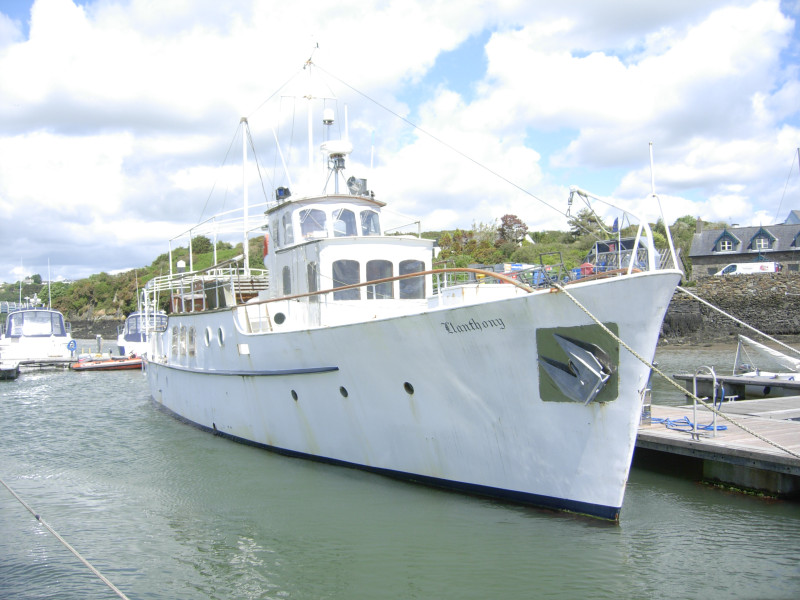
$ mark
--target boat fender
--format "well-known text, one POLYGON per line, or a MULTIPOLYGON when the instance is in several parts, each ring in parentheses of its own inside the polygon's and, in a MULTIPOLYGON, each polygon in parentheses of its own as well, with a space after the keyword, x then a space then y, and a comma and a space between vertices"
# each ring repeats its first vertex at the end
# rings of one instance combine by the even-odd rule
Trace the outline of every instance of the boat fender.
POLYGON ((268 254, 268 248, 269 234, 265 232, 264 238, 263 251, 263 257, 266 257, 268 254))

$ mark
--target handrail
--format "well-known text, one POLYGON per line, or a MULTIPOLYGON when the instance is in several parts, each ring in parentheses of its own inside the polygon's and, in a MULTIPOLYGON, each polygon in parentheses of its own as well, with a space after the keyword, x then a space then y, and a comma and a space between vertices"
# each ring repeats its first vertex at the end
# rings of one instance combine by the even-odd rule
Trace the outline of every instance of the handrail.
POLYGON ((531 287, 512 278, 499 273, 478 269, 465 267, 463 268, 454 268, 420 271, 412 273, 351 284, 333 288, 318 291, 266 299, 255 300, 248 303, 249 306, 288 300, 292 300, 346 290, 352 289, 394 281, 416 277, 454 272, 466 272, 480 274, 492 277, 501 281, 512 284, 530 293, 535 290, 531 287))

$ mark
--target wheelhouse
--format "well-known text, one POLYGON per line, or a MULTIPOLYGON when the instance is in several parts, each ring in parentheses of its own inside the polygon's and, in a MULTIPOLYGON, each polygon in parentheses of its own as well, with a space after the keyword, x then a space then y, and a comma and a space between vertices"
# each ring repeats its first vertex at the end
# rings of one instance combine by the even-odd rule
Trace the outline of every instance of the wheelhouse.
POLYGON ((147 338, 148 325, 147 321, 151 322, 148 328, 152 331, 164 331, 167 327, 167 315, 163 313, 150 314, 146 319, 144 313, 135 312, 128 316, 123 326, 120 326, 118 333, 125 342, 145 342, 147 338))
POLYGON ((430 270, 432 257, 432 241, 409 236, 385 236, 381 226, 380 209, 385 205, 370 195, 333 195, 285 201, 267 210, 269 237, 265 264, 271 273, 270 298, 311 293, 327 289, 334 289, 329 299, 335 301, 383 300, 424 300, 430 291, 429 277, 395 278, 430 270))
POLYGON ((67 337, 69 332, 69 323, 65 323, 63 316, 60 312, 47 309, 24 309, 9 313, 6 321, 5 338, 42 337, 67 337))

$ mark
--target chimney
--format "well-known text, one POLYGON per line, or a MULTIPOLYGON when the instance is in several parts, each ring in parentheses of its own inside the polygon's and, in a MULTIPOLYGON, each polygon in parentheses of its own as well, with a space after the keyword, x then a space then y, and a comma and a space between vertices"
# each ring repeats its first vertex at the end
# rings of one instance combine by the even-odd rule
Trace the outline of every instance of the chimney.
POLYGON ((703 222, 701 218, 696 219, 696 233, 698 233, 698 234, 703 232, 703 222))

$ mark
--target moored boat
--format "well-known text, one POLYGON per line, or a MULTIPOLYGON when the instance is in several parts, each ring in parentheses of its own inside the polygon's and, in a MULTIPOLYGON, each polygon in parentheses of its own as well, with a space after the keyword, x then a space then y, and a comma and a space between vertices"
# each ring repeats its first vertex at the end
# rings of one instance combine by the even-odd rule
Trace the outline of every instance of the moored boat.
MULTIPOLYGON (((348 140, 329 139, 321 147, 329 168, 322 192, 294 196, 289 188, 279 187, 263 215, 249 215, 246 199, 240 233, 266 226, 264 270, 250 268, 248 253, 207 269, 171 273, 147 282, 144 311, 160 310, 160 299, 169 298, 168 322, 150 331, 146 370, 151 395, 160 406, 195 425, 227 437, 287 454, 361 469, 454 490, 616 520, 622 505, 649 368, 640 358, 652 361, 663 317, 681 273, 657 268, 649 224, 641 219, 635 241, 647 248, 645 265, 630 262, 614 271, 565 283, 566 272, 546 276, 539 286, 478 269, 432 269, 433 241, 416 237, 387 235, 380 220, 385 203, 366 187, 366 180, 345 176, 345 160, 352 148, 348 140)), ((574 188, 573 195, 588 202, 593 196, 574 188)), ((334 118, 324 113, 323 122, 329 126, 334 118)), ((186 236, 199 235, 194 226, 186 236)))
POLYGON ((34 305, 8 312, 2 338, 0 342, 0 359, 17 361, 22 365, 51 365, 66 364, 73 360, 76 344, 70 333, 70 326, 59 311, 34 305))
MULTIPOLYGON (((141 311, 137 311, 129 314, 123 325, 118 327, 117 347, 120 356, 124 356, 132 354, 140 356, 147 352, 148 347, 147 336, 148 327, 145 321, 145 313, 141 311)), ((163 311, 148 315, 151 321, 149 330, 162 329, 166 324, 166 315, 163 311)))
POLYGON ((141 369, 143 364, 143 358, 134 355, 123 357, 113 357, 98 359, 81 360, 70 365, 71 369, 77 371, 109 371, 124 370, 141 369))
MULTIPOLYGON (((681 373, 673 375, 674 380, 682 381, 689 392, 695 389, 701 396, 740 400, 758 398, 793 396, 800 394, 800 359, 779 351, 740 334, 731 374, 711 374, 701 369, 697 374, 681 373), (756 359, 761 365, 768 364, 774 369, 761 368, 756 365, 756 359)), ((800 354, 797 350, 787 346, 788 350, 793 351, 795 355, 800 354)))

